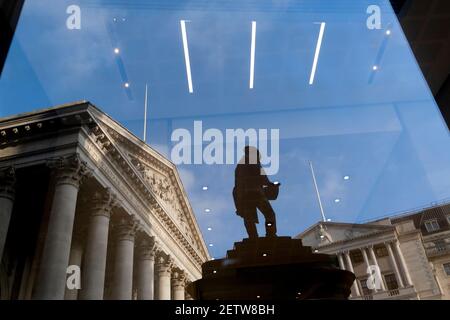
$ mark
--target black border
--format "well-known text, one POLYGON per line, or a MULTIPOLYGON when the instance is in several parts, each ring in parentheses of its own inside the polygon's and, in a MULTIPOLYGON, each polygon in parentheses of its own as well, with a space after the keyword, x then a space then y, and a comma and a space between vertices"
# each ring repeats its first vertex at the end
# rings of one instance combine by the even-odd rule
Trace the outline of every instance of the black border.
POLYGON ((9 50, 16 28, 23 6, 25 0, 0 0, 0 75, 1 75, 6 59, 9 50))

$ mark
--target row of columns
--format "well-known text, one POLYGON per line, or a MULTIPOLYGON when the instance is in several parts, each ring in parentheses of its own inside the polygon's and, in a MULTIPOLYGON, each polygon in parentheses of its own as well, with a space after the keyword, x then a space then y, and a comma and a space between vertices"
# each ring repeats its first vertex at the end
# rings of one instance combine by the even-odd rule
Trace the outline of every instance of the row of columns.
MULTIPOLYGON (((154 239, 141 230, 136 220, 125 214, 114 213, 113 222, 111 218, 118 206, 116 199, 108 190, 94 193, 89 201, 87 223, 75 223, 75 215, 79 189, 83 180, 90 175, 90 171, 77 155, 50 161, 48 165, 54 170, 55 176, 54 192, 50 212, 46 236, 32 298, 49 300, 72 299, 103 299, 105 295, 105 287, 108 250, 112 249, 113 253, 112 268, 113 272, 110 285, 110 299, 132 299, 133 285, 136 286, 138 299, 155 299, 154 288, 155 274, 157 277, 157 298, 161 300, 184 299, 186 280, 184 271, 175 267, 172 258, 157 247, 154 239), (67 268, 70 264, 80 266, 81 272, 81 290, 66 290, 67 268), (135 260, 137 265, 134 269, 135 260), (136 274, 133 279, 134 270, 136 274)), ((0 170, 0 259, 2 256, 14 202, 14 169, 0 170)))
POLYGON ((78 156, 74 156, 49 161, 48 164, 55 172, 55 184, 47 230, 41 261, 33 298, 43 299, 47 300, 64 298, 66 279, 66 270, 69 259, 72 236, 78 193, 81 181, 89 174, 87 167, 81 161, 78 156))
MULTIPOLYGON (((399 243, 396 239, 395 241, 385 243, 388 253, 390 262, 394 271, 395 276, 397 280, 399 287, 401 288, 405 287, 405 283, 402 276, 403 275, 406 282, 406 286, 412 286, 413 284, 403 255, 399 243), (396 256, 399 258, 397 262, 396 256)), ((360 248, 366 266, 374 265, 379 268, 378 260, 374 251, 373 244, 371 246, 360 248), (369 256, 372 261, 372 265, 369 260, 369 256), (370 253, 368 257, 367 251, 370 253)), ((353 265, 351 259, 349 251, 345 251, 337 254, 340 268, 343 270, 347 270, 354 273, 353 265), (345 257, 346 264, 345 262, 343 257, 345 257)), ((361 296, 361 293, 356 281, 355 281, 353 285, 353 289, 357 296, 361 296)), ((383 281, 380 282, 381 290, 385 292, 386 287, 383 281)), ((377 293, 377 288, 373 290, 377 293)))

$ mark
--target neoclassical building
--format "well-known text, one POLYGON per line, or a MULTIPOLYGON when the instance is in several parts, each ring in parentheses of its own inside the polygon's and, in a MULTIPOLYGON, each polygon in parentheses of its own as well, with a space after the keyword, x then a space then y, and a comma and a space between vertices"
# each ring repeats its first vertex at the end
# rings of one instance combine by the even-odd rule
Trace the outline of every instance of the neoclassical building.
POLYGON ((450 299, 450 204, 444 204, 405 214, 359 224, 332 222, 318 222, 297 236, 302 239, 304 244, 313 247, 316 252, 332 254, 337 255, 340 267, 355 273, 356 279, 353 285, 351 299, 359 300, 405 299, 450 299), (368 271, 368 266, 376 266, 380 269, 379 285, 369 288, 367 279, 374 274, 373 269, 368 271))
POLYGON ((208 252, 175 165, 147 145, 89 102, 85 101, 0 119, 0 259, 0 298, 6 299, 186 299, 185 285, 201 277, 201 264, 210 259, 208 252))

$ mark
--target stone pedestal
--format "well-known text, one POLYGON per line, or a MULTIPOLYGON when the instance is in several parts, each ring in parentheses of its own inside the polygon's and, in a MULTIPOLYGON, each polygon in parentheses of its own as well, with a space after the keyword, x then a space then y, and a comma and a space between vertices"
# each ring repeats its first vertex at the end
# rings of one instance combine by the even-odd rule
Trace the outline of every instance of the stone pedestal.
POLYGON ((187 289, 189 294, 195 299, 202 300, 270 300, 277 299, 281 300, 312 299, 347 299, 350 294, 350 289, 355 278, 352 272, 341 270, 336 256, 312 253, 311 248, 303 246, 301 240, 288 237, 277 237, 271 238, 245 239, 234 244, 234 249, 228 251, 226 258, 206 262, 202 266, 202 278, 190 284, 187 289))

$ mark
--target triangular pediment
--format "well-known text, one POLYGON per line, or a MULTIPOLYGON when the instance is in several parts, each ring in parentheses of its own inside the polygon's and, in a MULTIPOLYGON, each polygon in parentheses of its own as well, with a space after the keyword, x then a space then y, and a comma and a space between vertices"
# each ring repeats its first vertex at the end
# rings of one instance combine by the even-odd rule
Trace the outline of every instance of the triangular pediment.
POLYGON ((197 223, 176 167, 174 164, 107 115, 93 106, 89 111, 97 124, 108 137, 119 153, 123 156, 133 169, 134 173, 140 176, 151 192, 158 204, 171 219, 189 242, 198 250, 207 255, 207 250, 197 223))

